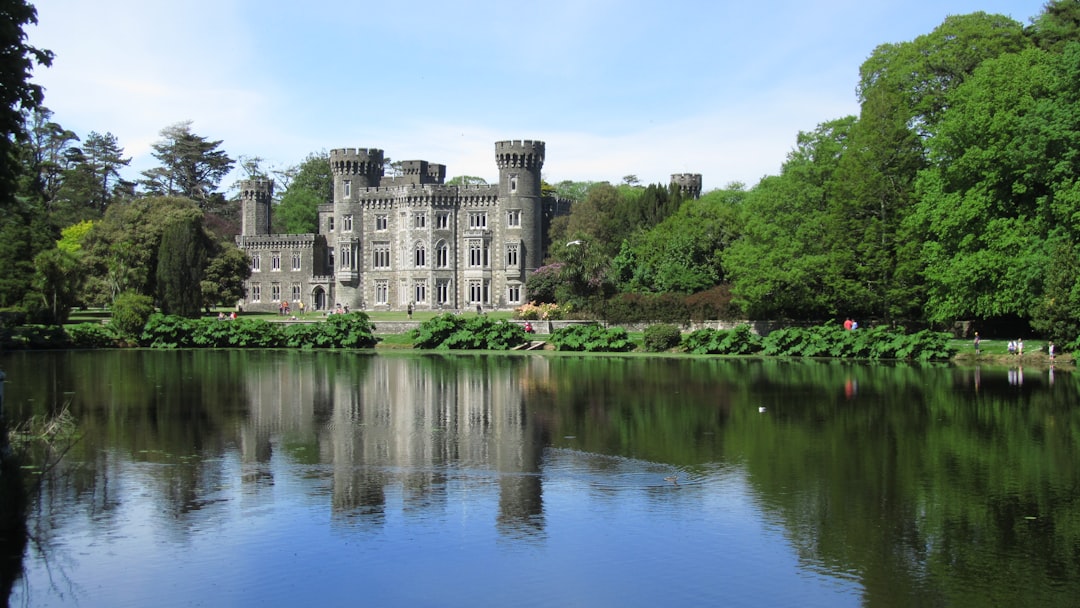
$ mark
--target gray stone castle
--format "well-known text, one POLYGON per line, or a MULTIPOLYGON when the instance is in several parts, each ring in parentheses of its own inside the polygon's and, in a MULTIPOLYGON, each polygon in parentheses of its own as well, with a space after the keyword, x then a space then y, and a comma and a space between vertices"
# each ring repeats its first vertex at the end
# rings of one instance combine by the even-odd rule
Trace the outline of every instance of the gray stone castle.
POLYGON ((273 184, 266 179, 241 182, 242 229, 236 244, 250 256, 252 271, 241 306, 252 311, 275 311, 287 300, 295 313, 302 301, 306 310, 330 310, 339 306, 355 310, 421 310, 508 309, 527 303, 526 276, 542 264, 544 235, 551 217, 561 212, 560 203, 541 197, 541 174, 546 147, 543 141, 517 140, 495 143, 499 182, 491 185, 457 186, 445 185, 446 166, 418 160, 402 162, 400 176, 384 177, 384 151, 377 149, 336 149, 329 152, 334 184, 333 203, 320 206, 317 234, 275 234, 270 231, 273 184))
MULTIPOLYGON (((541 172, 545 155, 544 141, 515 140, 495 142, 495 158, 499 173, 498 184, 462 186, 445 184, 446 166, 419 160, 400 162, 400 176, 384 177, 385 155, 381 149, 336 149, 329 152, 334 184, 333 203, 320 206, 317 234, 271 234, 273 183, 268 180, 243 180, 240 187, 242 228, 236 244, 250 256, 252 271, 241 306, 250 311, 278 311, 283 300, 296 312, 302 302, 306 311, 325 311, 340 307, 352 310, 473 310, 510 309, 529 302, 525 278, 543 263, 546 234, 551 218, 569 212, 569 202, 541 196, 541 172)), ((670 180, 686 197, 701 196, 702 174, 673 174, 670 180)))

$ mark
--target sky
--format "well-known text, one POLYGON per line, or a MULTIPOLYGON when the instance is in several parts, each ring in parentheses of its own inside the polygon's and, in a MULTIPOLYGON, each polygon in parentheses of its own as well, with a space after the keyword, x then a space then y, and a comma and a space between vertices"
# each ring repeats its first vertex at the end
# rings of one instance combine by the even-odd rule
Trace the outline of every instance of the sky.
MULTIPOLYGON (((264 169, 294 167, 311 153, 343 147, 380 148, 393 160, 424 160, 447 165, 447 177, 470 175, 496 182, 495 141, 530 138, 546 141, 545 181, 619 181, 633 174, 643 183, 667 183, 673 173, 701 173, 705 191, 740 182, 751 187, 764 176, 778 174, 800 131, 810 131, 823 122, 858 113, 856 90, 859 67, 879 44, 908 42, 940 25, 947 16, 981 11, 1006 15, 1027 26, 1047 0, 759 0, 755 2, 724 0, 550 0, 543 2, 414 0, 408 3, 360 0, 36 0, 39 24, 27 28, 30 44, 56 53, 52 67, 35 69, 33 80, 45 87, 45 103, 58 123, 83 137, 92 131, 114 134, 132 160, 125 179, 156 165, 150 149, 164 127, 188 120, 194 133, 217 142, 233 159, 259 157, 264 169)), ((236 171, 220 185, 225 189, 242 176, 236 171)))

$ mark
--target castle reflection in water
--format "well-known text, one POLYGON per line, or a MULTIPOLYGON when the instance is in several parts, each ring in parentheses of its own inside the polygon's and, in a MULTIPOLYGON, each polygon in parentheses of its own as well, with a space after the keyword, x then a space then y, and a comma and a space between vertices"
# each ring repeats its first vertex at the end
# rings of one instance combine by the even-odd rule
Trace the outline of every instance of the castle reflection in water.
POLYGON ((239 436, 247 483, 266 482, 276 442, 314 442, 318 451, 317 463, 332 468, 332 499, 335 519, 383 514, 390 494, 399 495, 404 511, 434 509, 458 491, 489 491, 497 485, 499 509, 498 524, 503 532, 529 533, 542 527, 541 468, 544 429, 526 413, 526 386, 547 381, 549 361, 541 357, 478 358, 475 367, 437 357, 348 356, 349 364, 319 365, 277 363, 249 371, 246 380, 250 410, 239 436))

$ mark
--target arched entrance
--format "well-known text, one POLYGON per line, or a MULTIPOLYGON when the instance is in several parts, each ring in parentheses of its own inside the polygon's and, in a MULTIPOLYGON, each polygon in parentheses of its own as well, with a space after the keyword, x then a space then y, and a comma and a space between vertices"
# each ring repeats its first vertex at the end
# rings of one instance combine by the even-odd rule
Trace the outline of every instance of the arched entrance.
POLYGON ((324 310, 326 307, 326 293, 322 287, 316 287, 313 293, 313 302, 315 310, 324 310))

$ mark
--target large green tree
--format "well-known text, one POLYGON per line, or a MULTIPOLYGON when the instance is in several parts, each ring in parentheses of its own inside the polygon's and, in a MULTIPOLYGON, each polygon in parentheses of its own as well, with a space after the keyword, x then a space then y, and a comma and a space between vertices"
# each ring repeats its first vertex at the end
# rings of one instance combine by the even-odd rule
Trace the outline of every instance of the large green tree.
POLYGON ((204 305, 202 283, 211 245, 202 225, 202 213, 192 210, 172 214, 166 221, 162 231, 158 254, 156 273, 158 304, 164 313, 192 317, 198 316, 204 305))
POLYGON ((285 192, 275 209, 272 220, 275 232, 293 234, 305 234, 318 232, 318 206, 333 202, 333 178, 327 152, 310 153, 299 165, 279 174, 279 179, 285 187, 285 192))
POLYGON ((153 145, 153 156, 160 162, 158 166, 143 172, 142 186, 149 194, 161 196, 180 196, 196 201, 202 209, 215 210, 221 203, 222 196, 217 192, 218 184, 232 169, 234 162, 220 147, 222 140, 212 141, 191 131, 191 121, 184 121, 166 127, 160 133, 161 139, 153 145))
MULTIPOLYGON (((950 109, 935 130, 930 146, 934 166, 919 177, 920 199, 914 222, 923 234, 923 254, 929 286, 927 309, 930 320, 1027 318, 1038 309, 1044 293, 1047 269, 1068 269, 1071 265, 1054 262, 1055 251, 1072 249, 1080 233, 1080 118, 1080 43, 1067 45, 1062 55, 1033 48, 985 62, 966 83, 949 97, 950 109)), ((1059 292, 1069 291, 1067 277, 1054 277, 1059 292)))

